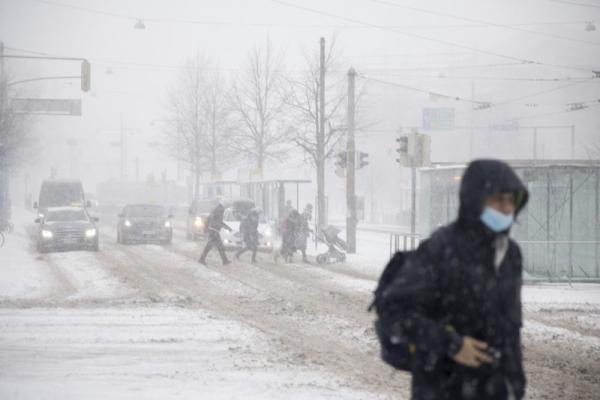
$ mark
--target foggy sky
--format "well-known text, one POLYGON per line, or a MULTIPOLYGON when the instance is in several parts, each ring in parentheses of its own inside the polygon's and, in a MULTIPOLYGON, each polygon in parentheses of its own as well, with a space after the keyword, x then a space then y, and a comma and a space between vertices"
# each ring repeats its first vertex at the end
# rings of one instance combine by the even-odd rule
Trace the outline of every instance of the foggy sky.
MULTIPOLYGON (((119 139, 120 117, 132 133, 128 138, 128 176, 134 177, 134 159, 138 157, 141 177, 166 170, 170 178, 178 178, 175 163, 160 152, 161 132, 159 119, 169 118, 166 109, 167 90, 175 80, 179 65, 199 51, 212 60, 230 77, 240 72, 249 50, 268 41, 285 54, 285 67, 294 74, 304 68, 301 54, 317 50, 319 37, 337 37, 341 66, 330 79, 343 79, 350 66, 366 76, 425 90, 420 92, 358 79, 358 84, 366 84, 366 121, 372 124, 368 131, 359 134, 358 146, 371 153, 371 170, 360 172, 358 179, 367 182, 370 176, 380 176, 390 169, 398 169, 393 160, 397 127, 420 126, 422 107, 455 107, 457 129, 451 132, 433 132, 433 160, 461 162, 468 160, 468 126, 484 127, 519 117, 519 126, 576 124, 578 139, 575 157, 585 156, 584 145, 600 135, 599 107, 581 111, 537 117, 566 110, 568 103, 600 99, 600 79, 577 83, 575 79, 592 78, 592 70, 600 70, 600 2, 586 1, 599 7, 587 7, 547 0, 511 1, 388 1, 430 11, 420 12, 367 0, 339 1, 283 1, 315 10, 301 10, 278 2, 265 0, 245 1, 148 1, 0 0, 0 39, 5 43, 7 54, 32 54, 23 51, 87 58, 92 64, 92 91, 81 94, 78 81, 47 82, 19 86, 20 97, 83 98, 83 117, 38 117, 34 133, 43 147, 26 171, 33 181, 46 177, 51 166, 56 166, 63 177, 69 174, 69 149, 65 141, 74 137, 80 145, 74 150, 78 173, 92 183, 119 176, 119 151, 108 144, 119 139), (522 98, 514 103, 472 113, 469 103, 452 100, 432 100, 427 91, 495 103, 522 98), (539 32, 535 34, 466 20, 472 19, 539 32), (585 21, 596 21, 596 32, 585 32, 585 21), (145 22, 146 30, 133 29, 137 17, 145 22), (98 10, 93 12, 65 7, 60 4, 98 10), (539 64, 523 64, 518 60, 529 60, 539 64), (543 33, 572 39, 551 38, 543 33), (549 93, 526 97, 545 90, 549 93), (451 14, 462 18, 452 18, 441 14, 451 14), (570 87, 554 89, 572 83, 570 87)), ((492 156, 512 159, 530 157, 530 137, 524 132, 499 134, 475 127, 474 156, 492 156)), ((5 66, 14 78, 79 74, 79 63, 64 62, 6 60, 5 66)), ((566 131, 547 131, 540 140, 540 156, 548 158, 570 158, 566 131)), ((302 162, 300 155, 280 174, 289 177, 302 162)), ((344 182, 332 176, 328 168, 330 190, 339 190, 344 182)), ((314 180, 313 173, 304 169, 303 176, 314 180)))

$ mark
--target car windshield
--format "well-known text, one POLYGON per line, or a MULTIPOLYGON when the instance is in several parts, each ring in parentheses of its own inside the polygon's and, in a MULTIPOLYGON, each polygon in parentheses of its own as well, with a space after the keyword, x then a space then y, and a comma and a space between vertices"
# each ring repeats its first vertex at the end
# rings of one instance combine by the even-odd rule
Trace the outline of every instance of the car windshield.
POLYGON ((45 218, 47 222, 53 222, 62 221, 66 222, 79 221, 88 221, 88 217, 84 210, 57 210, 55 211, 49 211, 45 218))
MULTIPOLYGON (((244 214, 240 211, 232 208, 227 208, 224 213, 224 221, 235 222, 239 222, 244 218, 246 214, 244 214)), ((260 213, 259 216, 259 223, 264 224, 268 223, 267 222, 264 216, 264 214, 260 213)))
POLYGON ((137 205, 135 206, 127 206, 124 211, 124 215, 130 217, 161 217, 166 215, 166 211, 164 207, 160 206, 152 205, 137 205))
POLYGON ((241 221, 241 214, 230 208, 229 208, 225 210, 223 219, 226 221, 233 222, 237 222, 241 221))

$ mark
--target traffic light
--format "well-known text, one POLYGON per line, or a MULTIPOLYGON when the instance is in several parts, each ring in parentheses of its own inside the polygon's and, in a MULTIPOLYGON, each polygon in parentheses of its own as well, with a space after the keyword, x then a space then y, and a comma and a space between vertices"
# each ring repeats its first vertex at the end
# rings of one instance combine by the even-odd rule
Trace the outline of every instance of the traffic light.
POLYGON ((91 67, 90 63, 86 60, 83 60, 81 66, 81 90, 85 92, 89 92, 91 85, 91 67))
POLYGON ((367 159, 368 157, 368 153, 363 152, 359 152, 359 159, 357 160, 358 162, 358 169, 360 169, 368 165, 369 163, 367 159))
POLYGON ((409 140, 408 136, 401 136, 397 138, 396 137, 396 142, 398 142, 398 147, 396 150, 399 154, 399 158, 396 159, 396 162, 400 163, 402 165, 406 165, 408 160, 408 149, 409 143, 408 145, 409 140))
POLYGON ((341 152, 336 155, 336 159, 335 163, 336 167, 344 169, 347 167, 347 153, 345 152, 341 152))
POLYGON ((422 134, 418 136, 419 155, 418 153, 418 165, 422 167, 426 167, 431 166, 431 137, 428 135, 422 134))

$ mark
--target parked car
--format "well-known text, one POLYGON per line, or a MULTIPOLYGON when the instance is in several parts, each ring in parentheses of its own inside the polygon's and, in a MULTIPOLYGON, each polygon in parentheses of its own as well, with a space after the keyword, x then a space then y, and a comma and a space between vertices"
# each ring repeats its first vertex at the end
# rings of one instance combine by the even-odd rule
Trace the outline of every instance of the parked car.
MULTIPOLYGON (((240 224, 243 218, 255 207, 255 203, 250 200, 238 200, 225 204, 229 206, 225 209, 224 218, 224 222, 232 228, 232 232, 226 231, 221 233, 223 242, 226 248, 231 249, 244 247, 243 238, 240 232, 240 224)), ((266 221, 262 212, 260 215, 258 230, 259 242, 258 246, 259 250, 269 252, 273 250, 274 233, 272 224, 266 221)))
POLYGON ((190 205, 186 222, 186 238, 189 240, 197 240, 205 236, 208 221, 208 217, 213 208, 217 205, 218 201, 217 199, 201 199, 203 200, 193 201, 190 205))
POLYGON ((172 244, 173 231, 171 221, 172 215, 170 215, 165 207, 159 205, 145 204, 132 204, 126 205, 118 216, 117 229, 117 242, 122 244, 158 242, 162 244, 172 244))
POLYGON ((99 251, 99 231, 97 226, 98 218, 90 216, 85 208, 81 207, 47 207, 43 216, 37 218, 35 222, 39 224, 37 242, 37 250, 42 253, 54 250, 83 249, 95 251, 99 251))

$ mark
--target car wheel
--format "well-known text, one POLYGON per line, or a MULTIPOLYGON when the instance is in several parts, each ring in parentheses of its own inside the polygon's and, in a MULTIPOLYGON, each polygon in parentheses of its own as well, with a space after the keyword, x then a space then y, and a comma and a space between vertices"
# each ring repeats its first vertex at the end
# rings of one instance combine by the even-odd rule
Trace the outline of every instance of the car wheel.
POLYGON ((99 250, 99 241, 97 240, 94 244, 92 249, 94 252, 98 252, 99 250))
POLYGON ((317 254, 316 260, 318 264, 325 264, 327 260, 327 256, 322 254, 318 255, 317 254))

